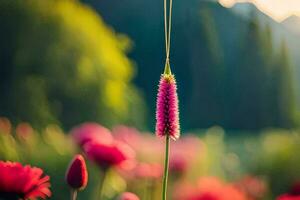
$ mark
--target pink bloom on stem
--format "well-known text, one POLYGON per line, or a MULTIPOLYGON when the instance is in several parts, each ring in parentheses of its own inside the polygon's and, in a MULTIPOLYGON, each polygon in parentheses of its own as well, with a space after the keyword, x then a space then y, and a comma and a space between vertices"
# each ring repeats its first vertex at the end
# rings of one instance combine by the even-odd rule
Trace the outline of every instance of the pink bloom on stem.
POLYGON ((119 196, 118 200, 139 200, 138 196, 132 193, 128 192, 125 192, 119 196))
POLYGON ((176 81, 173 75, 163 74, 160 80, 157 98, 156 111, 156 135, 162 137, 160 136, 165 136, 167 135, 171 137, 171 138, 175 140, 179 138, 180 136, 179 114, 178 107, 178 99, 176 81))
POLYGON ((51 196, 51 192, 49 188, 51 183, 49 183, 50 177, 43 175, 43 170, 39 168, 28 166, 30 165, 23 166, 19 163, 15 162, 6 162, 0 161, 0 199, 35 199, 40 198, 44 199, 51 196))
POLYGON ((127 145, 124 143, 118 141, 114 141, 114 142, 110 144, 106 144, 94 142, 91 142, 84 146, 84 150, 88 158, 97 164, 98 166, 104 170, 111 167, 118 167, 126 169, 132 167, 134 163, 134 159, 135 155, 134 151, 127 145))
POLYGON ((77 190, 81 190, 85 188, 87 184, 88 180, 88 174, 85 161, 83 157, 79 154, 77 155, 75 155, 68 168, 66 174, 66 178, 65 176, 66 181, 70 187, 77 190))
POLYGON ((76 143, 81 147, 82 147, 87 143, 92 141, 93 142, 99 142, 107 144, 111 143, 113 140, 113 138, 109 130, 102 126, 96 123, 85 123, 83 124, 78 126, 71 130, 71 133, 76 143))

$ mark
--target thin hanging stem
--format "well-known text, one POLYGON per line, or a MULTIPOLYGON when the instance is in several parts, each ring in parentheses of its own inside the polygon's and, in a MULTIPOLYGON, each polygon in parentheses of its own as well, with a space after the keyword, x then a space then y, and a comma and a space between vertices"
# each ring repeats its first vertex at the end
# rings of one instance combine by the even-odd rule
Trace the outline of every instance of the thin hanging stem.
POLYGON ((170 138, 167 134, 166 138, 166 142, 165 155, 164 174, 163 181, 162 196, 162 200, 167 200, 167 189, 168 177, 169 161, 170 144, 170 138))
POLYGON ((167 13, 168 9, 167 8, 167 0, 164 0, 164 19, 165 35, 166 57, 165 68, 164 73, 167 74, 171 74, 170 63, 169 59, 170 55, 171 32, 172 22, 172 10, 173 2, 174 1, 170 0, 169 7, 169 13, 167 13))
POLYGON ((75 189, 71 189, 71 200, 76 200, 77 198, 77 190, 75 189))
POLYGON ((169 11, 169 21, 168 26, 169 24, 168 31, 168 49, 167 54, 166 56, 169 61, 170 49, 170 41, 171 35, 172 19, 172 7, 173 5, 172 0, 170 0, 169 11))
POLYGON ((166 56, 168 53, 168 31, 167 16, 167 0, 164 0, 164 26, 165 32, 164 30, 165 34, 165 44, 166 56))

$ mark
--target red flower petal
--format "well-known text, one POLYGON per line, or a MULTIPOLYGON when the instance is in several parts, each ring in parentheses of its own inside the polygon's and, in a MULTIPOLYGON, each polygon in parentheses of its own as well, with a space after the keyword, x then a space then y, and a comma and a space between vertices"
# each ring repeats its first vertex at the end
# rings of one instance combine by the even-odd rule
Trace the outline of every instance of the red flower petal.
POLYGON ((19 163, 15 162, 6 162, 0 161, 0 200, 1 198, 1 194, 16 196, 20 198, 29 199, 43 198, 44 199, 51 196, 51 192, 49 188, 51 183, 49 183, 50 177, 48 176, 43 176, 43 170, 39 168, 28 166, 30 165, 23 166, 19 163))

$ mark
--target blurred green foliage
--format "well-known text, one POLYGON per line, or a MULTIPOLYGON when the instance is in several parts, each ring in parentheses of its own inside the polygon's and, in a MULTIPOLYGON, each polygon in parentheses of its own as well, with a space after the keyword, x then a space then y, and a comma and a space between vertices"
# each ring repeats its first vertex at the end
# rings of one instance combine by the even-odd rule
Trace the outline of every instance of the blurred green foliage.
POLYGON ((282 129, 270 129, 260 132, 258 137, 253 135, 253 133, 249 133, 239 137, 232 137, 232 134, 238 134, 236 133, 231 133, 231 136, 227 136, 225 140, 227 145, 227 152, 233 152, 237 155, 239 162, 236 172, 241 173, 247 172, 251 174, 255 174, 265 178, 269 185, 270 195, 270 199, 274 199, 278 195, 288 191, 291 186, 300 179, 300 160, 298 155, 299 149, 300 137, 299 130, 289 131, 282 129))
POLYGON ((44 127, 50 123, 59 123, 65 128, 69 128, 73 125, 86 120, 97 121, 109 126, 118 123, 132 124, 141 127, 144 123, 144 107, 142 98, 138 91, 131 82, 135 72, 132 61, 127 58, 126 54, 130 48, 132 42, 125 35, 117 34, 103 22, 100 16, 89 7, 84 5, 78 1, 62 0, 30 0, 26 1, 20 0, 6 1, 0 1, 0 45, 0 115, 9 117, 15 122, 28 121, 35 127, 44 127))

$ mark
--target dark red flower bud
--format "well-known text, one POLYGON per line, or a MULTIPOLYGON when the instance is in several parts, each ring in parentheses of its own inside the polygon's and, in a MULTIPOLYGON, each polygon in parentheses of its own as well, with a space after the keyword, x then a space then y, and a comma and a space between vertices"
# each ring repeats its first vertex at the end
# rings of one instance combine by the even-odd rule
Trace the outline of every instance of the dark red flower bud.
POLYGON ((85 188, 87 184, 88 180, 88 174, 85 161, 83 157, 79 154, 75 156, 71 162, 68 169, 66 173, 66 181, 70 187, 77 190, 81 190, 85 188))

